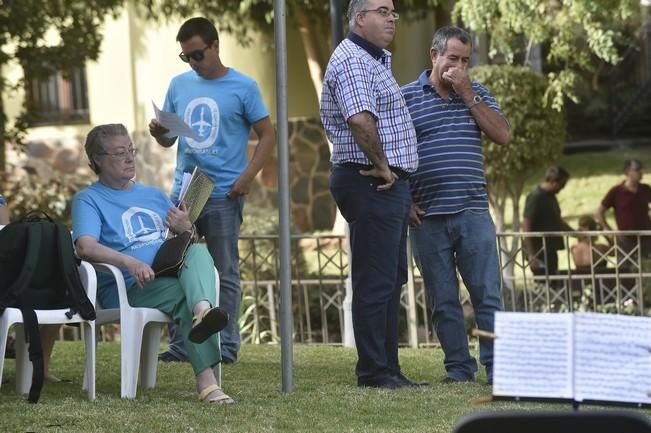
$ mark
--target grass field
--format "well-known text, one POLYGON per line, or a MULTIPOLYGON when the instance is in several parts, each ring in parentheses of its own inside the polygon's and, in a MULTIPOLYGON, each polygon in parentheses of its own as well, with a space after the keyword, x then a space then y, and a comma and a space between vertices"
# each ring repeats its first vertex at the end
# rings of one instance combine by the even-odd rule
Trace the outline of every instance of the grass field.
POLYGON ((237 401, 233 406, 210 406, 195 399, 191 369, 188 364, 159 364, 157 388, 150 390, 139 390, 135 401, 119 399, 119 343, 100 343, 98 347, 97 374, 97 401, 90 402, 80 387, 83 370, 83 347, 81 342, 57 342, 53 359, 53 371, 62 377, 73 379, 74 384, 46 384, 38 405, 27 404, 24 398, 15 394, 13 380, 14 360, 6 360, 4 377, 12 379, 0 391, 0 432, 293 432, 450 432, 460 416, 482 410, 570 410, 569 405, 506 402, 475 404, 474 400, 491 395, 482 373, 477 383, 445 385, 437 383, 444 377, 441 349, 400 349, 402 369, 411 378, 433 382, 433 386, 427 389, 387 391, 355 387, 353 368, 356 358, 354 349, 319 345, 297 345, 294 349, 294 391, 287 395, 281 393, 280 347, 247 345, 243 347, 240 362, 223 368, 224 390, 237 401))

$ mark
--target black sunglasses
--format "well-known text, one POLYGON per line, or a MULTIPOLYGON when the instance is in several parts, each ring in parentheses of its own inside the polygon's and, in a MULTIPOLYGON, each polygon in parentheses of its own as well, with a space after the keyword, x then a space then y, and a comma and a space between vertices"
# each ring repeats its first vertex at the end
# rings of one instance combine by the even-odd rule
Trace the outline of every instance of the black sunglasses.
POLYGON ((211 45, 207 45, 206 47, 202 49, 196 50, 188 54, 186 54, 182 52, 178 55, 181 60, 186 63, 190 63, 189 62, 191 58, 197 62, 201 62, 205 57, 205 56, 204 52, 211 47, 211 45))

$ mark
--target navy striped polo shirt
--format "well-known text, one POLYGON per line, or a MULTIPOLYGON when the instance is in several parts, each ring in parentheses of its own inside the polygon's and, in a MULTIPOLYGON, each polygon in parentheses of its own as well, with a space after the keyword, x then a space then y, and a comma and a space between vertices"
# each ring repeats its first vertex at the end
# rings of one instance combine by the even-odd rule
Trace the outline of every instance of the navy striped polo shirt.
MULTIPOLYGON (((418 80, 406 85, 401 89, 416 130, 419 162, 417 171, 409 177, 413 201, 425 212, 425 216, 436 215, 453 214, 468 210, 488 210, 488 199, 481 146, 481 131, 461 97, 453 91, 448 100, 443 99, 432 86, 429 80, 430 69, 420 75, 418 80)), ((501 114, 501 109, 489 91, 478 82, 472 80, 472 89, 493 109, 501 114)))

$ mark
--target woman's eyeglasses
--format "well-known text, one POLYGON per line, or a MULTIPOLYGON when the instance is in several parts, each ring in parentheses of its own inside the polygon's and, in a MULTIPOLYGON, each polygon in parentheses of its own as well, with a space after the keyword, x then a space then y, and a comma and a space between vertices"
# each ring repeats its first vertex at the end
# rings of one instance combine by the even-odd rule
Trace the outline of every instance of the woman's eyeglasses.
POLYGON ((131 148, 127 150, 118 151, 120 152, 110 153, 106 152, 98 153, 100 155, 105 155, 113 157, 118 159, 125 160, 127 159, 128 155, 132 156, 132 157, 136 155, 139 149, 135 148, 131 148))

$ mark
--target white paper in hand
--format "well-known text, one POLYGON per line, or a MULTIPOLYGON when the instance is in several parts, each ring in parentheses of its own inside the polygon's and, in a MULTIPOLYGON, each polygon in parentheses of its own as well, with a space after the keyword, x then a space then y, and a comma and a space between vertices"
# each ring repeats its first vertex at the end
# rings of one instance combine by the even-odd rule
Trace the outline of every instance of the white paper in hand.
POLYGON ((159 109, 153 101, 152 102, 156 119, 162 126, 169 130, 169 131, 166 135, 174 137, 177 136, 182 136, 190 138, 199 142, 201 139, 193 129, 174 113, 166 112, 159 109))
POLYGON ((180 204, 183 199, 184 198, 191 180, 193 175, 193 173, 185 172, 183 174, 179 196, 178 202, 176 204, 177 207, 180 207, 180 204))

